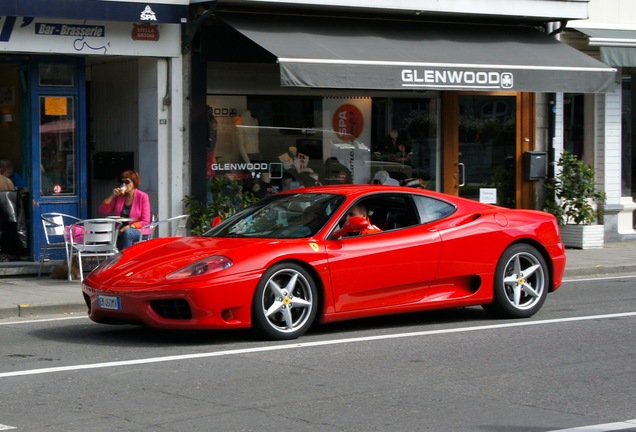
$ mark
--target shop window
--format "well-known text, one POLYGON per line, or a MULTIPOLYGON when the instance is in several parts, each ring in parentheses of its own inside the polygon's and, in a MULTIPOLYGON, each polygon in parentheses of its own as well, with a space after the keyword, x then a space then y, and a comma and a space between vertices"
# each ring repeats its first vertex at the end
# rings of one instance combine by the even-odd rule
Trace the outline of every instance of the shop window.
POLYGON ((564 149, 580 158, 583 158, 584 148, 585 116, 584 105, 585 100, 584 94, 574 94, 570 93, 564 95, 564 149))
POLYGON ((298 97, 276 96, 211 96, 207 98, 209 117, 208 179, 218 175, 230 176, 241 181, 247 189, 262 197, 281 191, 305 186, 384 182, 388 184, 403 184, 413 177, 423 179, 412 184, 430 185, 434 189, 438 161, 437 126, 437 99, 399 100, 379 100, 378 105, 369 97, 298 97), (383 108, 381 116, 376 115, 379 107, 383 108))
POLYGON ((482 200, 482 193, 489 189, 495 191, 497 204, 511 208, 516 208, 516 166, 515 162, 516 148, 516 96, 470 95, 461 95, 458 100, 459 120, 458 126, 460 175, 459 196, 475 200, 482 200))
POLYGON ((439 161, 438 130, 438 99, 434 97, 413 99, 389 99, 386 105, 387 121, 380 130, 382 135, 374 137, 373 161, 392 177, 403 183, 407 182, 411 179, 418 180, 417 184, 425 185, 427 189, 436 189, 436 182, 439 161))
POLYGON ((42 196, 76 195, 76 128, 74 110, 74 97, 68 96, 40 96, 40 159, 41 167, 40 190, 42 196))
POLYGON ((74 65, 66 64, 41 64, 39 67, 39 85, 42 86, 65 87, 74 87, 74 73, 75 69, 74 65))

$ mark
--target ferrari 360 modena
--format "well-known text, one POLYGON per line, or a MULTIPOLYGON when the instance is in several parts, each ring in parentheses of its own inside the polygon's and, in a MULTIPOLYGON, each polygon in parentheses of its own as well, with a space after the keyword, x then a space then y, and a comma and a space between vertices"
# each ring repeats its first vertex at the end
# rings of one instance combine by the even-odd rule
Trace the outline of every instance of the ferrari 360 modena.
POLYGON ((141 242, 124 250, 93 270, 84 280, 82 288, 90 319, 98 323, 134 323, 162 329, 223 329, 252 328, 267 338, 276 340, 293 339, 303 334, 314 324, 391 314, 479 305, 492 315, 505 318, 525 318, 534 315, 543 305, 548 294, 561 286, 566 259, 555 217, 542 211, 510 209, 420 189, 371 185, 340 185, 291 190, 274 195, 242 210, 200 236, 158 238, 141 242))

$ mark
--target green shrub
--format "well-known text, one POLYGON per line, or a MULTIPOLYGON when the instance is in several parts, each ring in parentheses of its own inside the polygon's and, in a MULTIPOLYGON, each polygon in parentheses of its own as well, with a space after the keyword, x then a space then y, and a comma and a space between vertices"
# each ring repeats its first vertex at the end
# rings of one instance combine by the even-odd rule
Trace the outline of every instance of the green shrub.
POLYGON ((204 233, 210 229, 210 222, 217 216, 224 220, 231 216, 238 211, 259 200, 253 193, 244 191, 241 182, 229 178, 224 176, 217 176, 210 180, 209 188, 211 193, 211 201, 207 203, 203 203, 192 196, 187 196, 182 200, 185 204, 186 210, 190 216, 192 227, 192 235, 198 235, 204 233))
POLYGON ((543 210, 556 215, 559 225, 574 224, 583 224, 588 225, 597 223, 602 216, 606 198, 605 193, 597 190, 595 180, 595 172, 593 168, 570 152, 564 151, 556 165, 561 168, 560 173, 553 179, 548 180, 545 186, 547 191, 545 204, 543 210), (592 204, 596 202, 596 210, 592 204))

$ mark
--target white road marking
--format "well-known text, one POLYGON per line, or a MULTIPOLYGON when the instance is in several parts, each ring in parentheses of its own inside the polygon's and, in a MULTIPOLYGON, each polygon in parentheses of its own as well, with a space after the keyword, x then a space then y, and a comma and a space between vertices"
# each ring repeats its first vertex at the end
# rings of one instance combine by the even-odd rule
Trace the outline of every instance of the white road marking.
POLYGON ((17 427, 10 426, 6 425, 0 424, 0 431, 6 430, 10 430, 17 429, 17 427))
POLYGON ((4 378, 31 375, 92 369, 126 366, 184 360, 239 355, 254 353, 306 348, 374 341, 437 335, 477 331, 552 324, 604 319, 610 319, 636 316, 636 312, 621 313, 532 321, 518 321, 491 325, 413 332, 330 340, 259 347, 180 355, 98 363, 73 365, 47 368, 34 369, 0 373, 0 379, 4 378))
POLYGON ((610 280, 623 279, 636 278, 636 275, 625 275, 621 276, 613 276, 595 277, 576 279, 565 279, 561 281, 564 283, 578 282, 587 281, 593 281, 610 280))
POLYGON ((84 319, 88 319, 88 316, 76 316, 72 317, 63 317, 55 318, 37 319, 23 320, 9 321, 5 322, 0 320, 0 325, 12 325, 19 324, 38 323, 42 322, 61 321, 67 320, 84 319))
POLYGON ((633 419, 622 422, 602 424, 582 427, 549 431, 547 432, 606 432, 636 428, 636 419, 633 419))

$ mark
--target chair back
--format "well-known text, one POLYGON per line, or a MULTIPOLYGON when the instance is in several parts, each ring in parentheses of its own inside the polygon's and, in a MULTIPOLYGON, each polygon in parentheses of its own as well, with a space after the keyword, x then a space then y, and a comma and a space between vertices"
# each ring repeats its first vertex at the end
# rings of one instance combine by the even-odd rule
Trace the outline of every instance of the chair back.
POLYGON ((62 216, 57 214, 44 214, 41 216, 43 228, 45 236, 45 240, 47 244, 64 242, 65 225, 62 216))
POLYGON ((70 243, 69 262, 75 253, 78 258, 80 281, 83 281, 84 276, 83 265, 83 258, 96 258, 99 265, 99 258, 112 256, 118 253, 117 243, 118 229, 121 224, 121 222, 109 218, 86 219, 75 223, 70 228, 69 239, 70 243))
POLYGON ((67 214, 50 212, 41 214, 41 218, 45 239, 47 245, 65 243, 65 234, 68 226, 80 220, 79 218, 67 214))
POLYGON ((71 230, 73 234, 70 237, 72 247, 76 249, 81 249, 82 254, 99 253, 117 253, 116 243, 120 222, 115 220, 106 218, 99 218, 80 221, 72 225, 71 230))
POLYGON ((159 237, 159 234, 156 229, 161 225, 167 225, 168 233, 167 237, 180 237, 188 235, 187 229, 187 225, 189 218, 189 214, 184 214, 165 219, 160 220, 150 223, 141 229, 140 241, 144 241, 144 238, 149 239, 159 237), (142 234, 146 231, 146 235, 142 234))
POLYGON ((171 222, 171 229, 170 236, 177 236, 181 237, 187 235, 187 225, 189 218, 188 214, 176 216, 167 220, 171 222))

